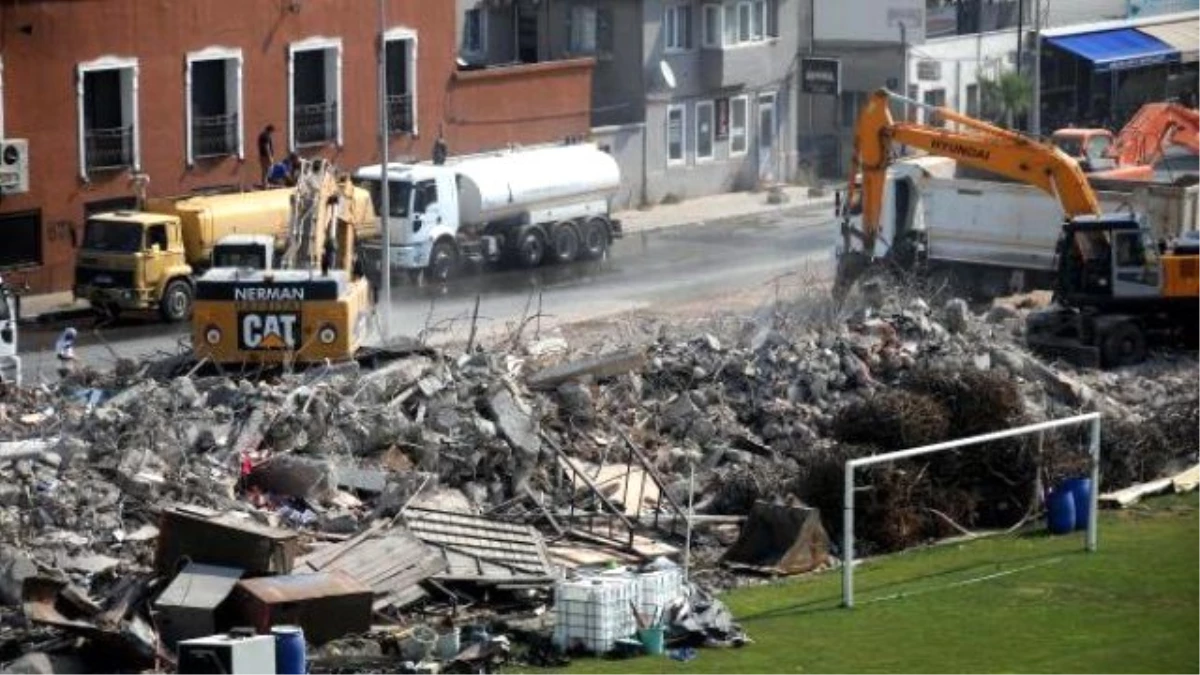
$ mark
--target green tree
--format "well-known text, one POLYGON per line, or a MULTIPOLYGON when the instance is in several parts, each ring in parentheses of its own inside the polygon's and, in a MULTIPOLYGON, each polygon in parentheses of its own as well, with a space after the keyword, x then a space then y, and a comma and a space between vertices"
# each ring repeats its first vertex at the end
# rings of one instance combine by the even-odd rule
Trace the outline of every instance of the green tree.
POLYGON ((978 79, 981 102, 981 110, 984 117, 1003 124, 1010 129, 1014 126, 1016 117, 1030 111, 1033 97, 1032 81, 1028 78, 1013 71, 1007 71, 993 79, 981 75, 978 79))

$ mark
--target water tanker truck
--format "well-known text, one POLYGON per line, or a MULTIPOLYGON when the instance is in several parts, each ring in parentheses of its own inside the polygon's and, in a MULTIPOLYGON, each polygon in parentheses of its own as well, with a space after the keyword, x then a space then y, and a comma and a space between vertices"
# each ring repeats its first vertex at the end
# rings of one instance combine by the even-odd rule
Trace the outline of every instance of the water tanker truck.
MULTIPOLYGON (((614 239, 621 236, 620 224, 611 217, 610 201, 620 185, 620 171, 615 159, 592 144, 572 145, 514 150, 452 159, 444 164, 389 164, 385 175, 389 198, 390 256, 392 268, 406 270, 413 276, 441 282, 449 278, 462 262, 491 263, 507 260, 523 267, 603 257, 614 239)), ((382 171, 380 165, 362 167, 354 173, 354 182, 371 193, 376 211, 381 212, 382 171)))

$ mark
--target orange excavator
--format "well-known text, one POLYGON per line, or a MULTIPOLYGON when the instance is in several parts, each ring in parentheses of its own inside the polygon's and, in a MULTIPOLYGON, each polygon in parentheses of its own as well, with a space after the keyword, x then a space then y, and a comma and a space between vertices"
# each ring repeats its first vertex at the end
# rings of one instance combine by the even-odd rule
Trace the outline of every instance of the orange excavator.
MULTIPOLYGON (((1026 338, 1032 348, 1066 357, 1082 365, 1119 366, 1144 360, 1148 334, 1165 332, 1195 343, 1200 295, 1200 252, 1190 243, 1177 242, 1173 248, 1156 244, 1136 213, 1103 214, 1086 175, 1075 160, 1051 144, 977 120, 947 108, 929 106, 883 89, 873 93, 857 122, 849 185, 842 219, 835 295, 843 298, 857 279, 874 267, 899 264, 908 271, 920 271, 921 255, 893 242, 882 259, 876 255, 887 170, 893 160, 893 145, 909 146, 1042 189, 1058 199, 1065 216, 1056 253, 1055 307, 1030 315, 1026 338), (893 100, 928 110, 935 118, 959 128, 951 128, 894 120, 890 107, 893 100), (857 193, 856 178, 861 171, 861 194, 857 193)), ((1004 228, 1004 214, 997 214, 996 228, 1004 228)))
POLYGON ((1145 104, 1114 138, 1111 131, 1101 128, 1068 128, 1055 131, 1051 138, 1056 146, 1078 161, 1085 170, 1098 177, 1128 180, 1149 180, 1153 178, 1156 164, 1161 160, 1167 147, 1178 146, 1195 154, 1200 152, 1200 111, 1172 102, 1159 102, 1145 104))

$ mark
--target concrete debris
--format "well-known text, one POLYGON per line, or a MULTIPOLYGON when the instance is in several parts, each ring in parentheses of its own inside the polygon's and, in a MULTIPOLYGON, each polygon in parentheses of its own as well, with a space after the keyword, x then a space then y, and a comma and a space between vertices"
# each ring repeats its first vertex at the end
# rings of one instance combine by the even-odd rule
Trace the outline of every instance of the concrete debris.
MULTIPOLYGON (((1199 418, 1195 354, 1160 354, 1141 366, 1097 373, 1046 362, 1023 348, 1020 327, 1031 304, 1016 299, 982 309, 957 299, 934 306, 877 287, 869 305, 801 320, 783 303, 749 320, 648 324, 633 344, 576 345, 561 336, 453 355, 425 350, 368 370, 353 363, 257 379, 179 374, 179 360, 121 364, 111 373, 87 371, 56 386, 6 388, 0 395, 0 621, 32 670, 93 641, 128 656, 99 663, 117 672, 154 666, 155 645, 177 639, 178 616, 155 633, 154 595, 203 565, 233 568, 264 588, 214 609, 199 599, 202 631, 254 624, 281 607, 268 596, 297 578, 343 575, 296 601, 313 609, 300 619, 330 641, 355 630, 385 660, 399 637, 365 637, 382 618, 411 628, 414 617, 549 606, 555 573, 542 536, 560 550, 587 548, 572 565, 626 564, 653 550, 673 552, 683 544, 678 505, 686 504, 693 470, 697 519, 691 560, 707 588, 749 583, 741 569, 788 573, 825 564, 828 535, 840 533, 842 467, 847 458, 1093 410, 1104 412, 1104 493, 1170 476, 1197 462, 1195 431, 1199 418), (321 603, 348 595, 345 622, 321 603), (734 544, 738 571, 719 563, 734 544), (798 499, 805 507, 777 507, 778 499, 798 499), (771 517, 786 537, 772 539, 771 517)), ((1079 472, 1078 437, 1048 435, 1037 453, 1029 442, 998 447, 987 463, 960 455, 872 470, 859 533, 863 553, 901 548, 968 528, 1012 525, 1031 508, 1034 480, 1054 481, 1079 472)), ((737 640, 737 629, 716 609, 700 624, 676 615, 681 633, 718 641, 737 640)), ((692 612, 709 611, 707 597, 691 597, 692 612)), ((399 663, 372 661, 369 669, 397 670, 399 663)))

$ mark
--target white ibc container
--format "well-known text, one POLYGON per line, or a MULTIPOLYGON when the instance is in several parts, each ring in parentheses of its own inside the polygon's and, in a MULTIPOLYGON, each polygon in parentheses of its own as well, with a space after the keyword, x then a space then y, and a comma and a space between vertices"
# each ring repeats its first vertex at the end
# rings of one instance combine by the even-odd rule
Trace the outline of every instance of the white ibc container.
POLYGON ((638 574, 641 588, 640 594, 639 609, 649 621, 662 613, 669 604, 683 593, 683 578, 682 569, 677 567, 638 574))
POLYGON ((630 606, 640 602, 641 586, 638 577, 627 575, 600 575, 579 580, 559 582, 555 588, 555 628, 553 638, 554 645, 561 650, 581 647, 587 651, 599 654, 610 652, 616 641, 634 635, 638 626, 630 606))

